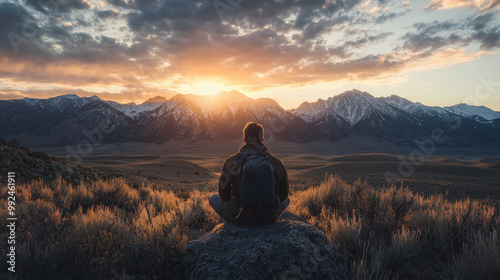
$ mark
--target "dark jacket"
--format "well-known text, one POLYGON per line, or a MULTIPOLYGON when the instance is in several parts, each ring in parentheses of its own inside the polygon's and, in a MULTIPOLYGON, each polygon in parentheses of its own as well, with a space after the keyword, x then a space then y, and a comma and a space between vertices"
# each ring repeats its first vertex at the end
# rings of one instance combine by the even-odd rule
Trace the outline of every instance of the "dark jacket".
MULTIPOLYGON (((276 180, 276 200, 273 209, 252 210, 252 211, 244 209, 239 204, 238 184, 239 156, 238 154, 234 154, 225 160, 222 168, 218 186, 219 186, 219 194, 222 200, 226 201, 231 200, 230 207, 231 212, 238 222, 245 224, 251 224, 265 222, 270 222, 274 221, 276 213, 280 205, 280 202, 284 200, 288 197, 289 187, 289 183, 287 171, 283 163, 278 157, 271 155, 274 164, 276 180)), ((253 149, 263 151, 268 151, 268 148, 263 144, 258 143, 256 144, 246 144, 240 148, 239 153, 249 149, 253 149)))

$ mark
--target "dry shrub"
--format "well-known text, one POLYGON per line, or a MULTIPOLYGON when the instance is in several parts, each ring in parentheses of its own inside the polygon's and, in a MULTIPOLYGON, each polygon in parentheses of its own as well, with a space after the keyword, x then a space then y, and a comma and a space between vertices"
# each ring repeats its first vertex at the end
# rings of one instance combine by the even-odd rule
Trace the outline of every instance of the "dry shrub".
POLYGON ((498 231, 494 230, 488 234, 478 230, 473 232, 470 242, 463 244, 462 254, 455 256, 454 260, 453 273, 458 280, 465 279, 469 280, 472 279, 490 280, 498 279, 500 272, 500 239, 498 236, 498 231))
POLYGON ((152 206, 154 210, 158 212, 165 211, 171 211, 177 208, 180 202, 180 200, 176 197, 174 193, 170 191, 155 190, 150 186, 143 186, 139 189, 140 197, 141 201, 144 201, 146 205, 152 206))
MULTIPOLYGON (((19 252, 19 266, 24 268, 18 276, 22 279, 110 279, 116 278, 157 279, 182 279, 187 271, 181 259, 188 241, 212 229, 220 219, 208 203, 208 194, 196 191, 180 199, 174 192, 143 183, 137 190, 122 179, 99 180, 92 184, 72 186, 63 181, 57 181, 48 186, 40 180, 17 186, 18 214, 21 218, 18 226, 19 252)), ((322 230, 350 258, 352 279, 472 279, 493 279, 498 274, 500 245, 497 230, 500 224, 499 211, 490 206, 468 199, 450 202, 442 195, 423 197, 404 188, 375 188, 359 181, 349 184, 334 176, 330 176, 318 186, 294 193, 289 210, 301 216, 322 230)), ((0 217, 7 217, 6 206, 1 204, 0 217)), ((0 192, 6 194, 6 186, 0 186, 0 192)), ((1 254, 0 262, 5 263, 5 254, 1 254)), ((6 244, 2 243, 2 252, 6 252, 6 244)))
POLYGON ((49 242, 56 239, 63 234, 63 230, 66 225, 65 221, 62 217, 62 211, 50 202, 39 199, 32 201, 27 201, 19 205, 18 206, 17 214, 19 218, 18 222, 18 226, 22 234, 18 235, 18 239, 20 243, 30 241, 34 241, 35 243, 42 242, 49 242))
POLYGON ((100 204, 111 207, 116 207, 121 208, 127 211, 133 211, 134 207, 138 205, 140 198, 139 191, 131 187, 126 183, 125 179, 119 178, 114 178, 109 180, 103 181, 101 180, 94 183, 91 189, 95 200, 94 204, 100 204))
POLYGON ((94 205, 94 196, 93 194, 88 187, 82 184, 81 184, 77 186, 76 187, 71 194, 71 198, 70 211, 75 211, 80 208, 83 208, 86 212, 86 210, 94 205))
POLYGON ((392 238, 392 243, 395 253, 399 256, 408 258, 412 258, 418 255, 420 243, 419 244, 421 233, 421 229, 416 230, 412 230, 407 228, 406 226, 402 226, 402 228, 393 233, 392 238))
POLYGON ((82 208, 79 208, 77 212, 73 215, 72 219, 73 223, 73 234, 80 237, 90 235, 98 235, 101 231, 112 232, 118 234, 125 234, 126 230, 125 226, 121 222, 122 220, 119 214, 112 210, 108 207, 100 205, 96 206, 92 206, 85 214, 82 208))
POLYGON ((368 253, 369 246, 365 246, 362 256, 359 260, 354 260, 352 264, 351 275, 351 280, 389 280, 399 278, 396 276, 392 276, 390 272, 384 270, 383 257, 384 253, 383 251, 372 248, 372 252, 368 253))
MULTIPOLYGON (((322 184, 294 193, 289 210, 305 219, 322 230, 350 259, 353 279, 419 279, 423 277, 429 279, 452 278, 453 274, 450 267, 464 258, 472 258, 473 254, 487 256, 495 252, 484 252, 484 247, 479 246, 487 239, 471 234, 480 230, 489 237, 500 224, 499 215, 493 207, 467 198, 453 202, 449 201, 442 195, 423 197, 403 187, 397 188, 375 188, 359 181, 349 185, 336 176, 329 176, 322 184), (463 252, 468 253, 459 259, 453 257, 463 252), (471 247, 463 247, 476 239, 471 247)), ((495 271, 495 263, 483 261, 484 271, 495 271)), ((465 266, 461 268, 472 270, 472 266, 465 266)), ((466 276, 465 272, 459 272, 466 276)))
MULTIPOLYGON (((186 201, 177 197, 174 192, 157 188, 148 183, 143 183, 138 189, 131 187, 124 179, 108 179, 88 184, 70 185, 58 179, 50 184, 39 181, 18 185, 16 194, 18 205, 19 224, 18 228, 19 254, 20 279, 127 279, 182 279, 185 275, 185 269, 182 259, 188 240, 212 229, 218 221, 218 217, 208 204, 208 193, 193 192, 186 201)), ((0 217, 7 217, 6 203, 0 206, 0 217)), ((6 252, 7 244, 2 243, 0 252, 6 252)), ((0 193, 6 193, 6 186, 0 186, 0 193)), ((0 261, 6 263, 5 254, 1 254, 0 261)), ((6 237, 3 230, 0 235, 6 237)))
POLYGON ((194 191, 190 196, 185 203, 180 204, 176 212, 176 219, 180 222, 185 226, 194 229, 198 229, 200 228, 205 229, 208 227, 213 227, 219 220, 217 215, 209 204, 207 195, 202 193, 198 191, 194 191))

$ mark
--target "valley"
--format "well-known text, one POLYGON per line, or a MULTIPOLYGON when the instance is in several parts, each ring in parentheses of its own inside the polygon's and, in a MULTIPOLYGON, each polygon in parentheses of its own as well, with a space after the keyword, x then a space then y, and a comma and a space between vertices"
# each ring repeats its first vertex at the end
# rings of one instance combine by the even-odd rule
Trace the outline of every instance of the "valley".
MULTIPOLYGON (((206 142, 194 143, 173 141, 161 144, 138 144, 133 142, 116 144, 103 144, 93 150, 91 154, 82 155, 82 163, 100 171, 114 174, 125 177, 139 184, 148 181, 165 188, 177 190, 201 190, 213 192, 217 190, 218 175, 224 159, 239 149, 242 142, 235 140, 226 143, 206 142)), ((416 150, 412 147, 397 146, 387 142, 365 141, 354 136, 331 143, 319 142, 304 144, 271 140, 267 143, 271 152, 283 160, 288 169, 292 191, 297 191, 318 184, 325 178, 325 174, 336 175, 350 183, 360 179, 375 187, 380 187, 390 184, 384 174, 388 172, 398 174, 398 169, 402 162, 409 162, 409 155, 416 150)), ((402 178, 404 186, 415 192, 427 195, 448 193, 448 198, 455 199, 466 197, 488 200, 500 200, 500 152, 496 153, 487 148, 479 148, 469 149, 440 147, 422 163, 414 166, 415 170, 411 175, 402 178)), ((41 150, 63 158, 67 156, 66 147, 40 147, 41 150)), ((398 187, 402 184, 398 180, 393 183, 398 187)))

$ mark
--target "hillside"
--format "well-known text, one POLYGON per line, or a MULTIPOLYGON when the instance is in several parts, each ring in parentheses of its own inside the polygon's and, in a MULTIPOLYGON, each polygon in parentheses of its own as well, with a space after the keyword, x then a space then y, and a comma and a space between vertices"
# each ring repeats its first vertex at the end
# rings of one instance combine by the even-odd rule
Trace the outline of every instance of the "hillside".
POLYGON ((59 179, 74 184, 80 184, 82 181, 88 183, 109 175, 104 173, 80 164, 71 163, 61 158, 53 156, 43 152, 33 150, 27 147, 21 145, 20 141, 17 139, 9 141, 0 138, 0 182, 6 182, 6 174, 9 172, 16 172, 16 177, 19 182, 26 183, 31 181, 40 179, 46 182, 51 182, 59 179))

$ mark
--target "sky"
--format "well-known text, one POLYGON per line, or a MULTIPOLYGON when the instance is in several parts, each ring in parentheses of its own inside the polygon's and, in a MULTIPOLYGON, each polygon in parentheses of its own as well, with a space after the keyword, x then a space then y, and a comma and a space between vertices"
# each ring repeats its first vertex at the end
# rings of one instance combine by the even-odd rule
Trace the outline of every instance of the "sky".
POLYGON ((269 97, 275 99, 286 109, 298 107, 302 102, 328 98, 354 88, 379 96, 396 95, 431 106, 447 106, 462 103, 486 106, 500 112, 500 0, 433 0, 411 1, 376 0, 322 0, 214 0, 204 1, 174 0, 0 0, 0 99, 46 98, 67 94, 98 97, 123 103, 132 102, 141 103, 150 97, 161 96, 169 98, 177 94, 216 94, 220 91, 237 90, 253 98, 269 97))

